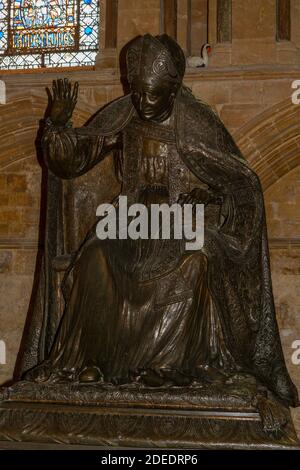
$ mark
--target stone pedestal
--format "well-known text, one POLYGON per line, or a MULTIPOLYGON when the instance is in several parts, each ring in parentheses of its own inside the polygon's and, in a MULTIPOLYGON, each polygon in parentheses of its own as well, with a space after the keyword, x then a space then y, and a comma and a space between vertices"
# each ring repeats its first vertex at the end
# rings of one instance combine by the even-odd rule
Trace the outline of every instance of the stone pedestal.
POLYGON ((147 448, 250 449, 298 449, 298 442, 288 409, 282 408, 287 418, 287 423, 282 433, 275 435, 267 434, 263 428, 260 414, 252 403, 254 390, 251 386, 237 388, 236 383, 227 384, 226 391, 214 384, 198 385, 191 387, 176 387, 160 389, 133 386, 128 386, 65 384, 33 384, 29 382, 20 382, 10 387, 1 390, 0 413, 0 441, 10 441, 51 444, 55 443, 96 446, 147 448))

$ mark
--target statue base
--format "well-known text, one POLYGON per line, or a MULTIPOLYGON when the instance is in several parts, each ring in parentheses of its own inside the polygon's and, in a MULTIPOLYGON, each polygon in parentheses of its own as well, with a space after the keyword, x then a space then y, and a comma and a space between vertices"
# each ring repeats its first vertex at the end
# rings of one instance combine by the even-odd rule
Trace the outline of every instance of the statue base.
POLYGON ((48 383, 36 384, 24 381, 18 382, 10 387, 0 389, 0 441, 8 441, 53 444, 138 448, 253 449, 299 449, 299 444, 288 409, 281 406, 286 416, 287 423, 280 434, 274 435, 265 432, 260 415, 253 404, 254 388, 253 383, 238 387, 234 381, 226 387, 216 384, 208 384, 189 387, 154 388, 137 386, 136 384, 120 386, 93 384, 86 385, 75 383, 48 383))

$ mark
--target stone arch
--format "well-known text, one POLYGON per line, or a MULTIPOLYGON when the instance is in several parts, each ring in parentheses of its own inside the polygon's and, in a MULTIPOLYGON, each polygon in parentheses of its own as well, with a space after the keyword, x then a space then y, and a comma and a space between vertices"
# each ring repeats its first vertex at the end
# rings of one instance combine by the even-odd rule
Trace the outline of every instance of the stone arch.
POLYGON ((249 162, 260 178, 264 191, 285 174, 300 164, 300 105, 296 105, 292 103, 291 99, 287 99, 273 106, 257 116, 234 133, 234 138, 245 157, 249 162))

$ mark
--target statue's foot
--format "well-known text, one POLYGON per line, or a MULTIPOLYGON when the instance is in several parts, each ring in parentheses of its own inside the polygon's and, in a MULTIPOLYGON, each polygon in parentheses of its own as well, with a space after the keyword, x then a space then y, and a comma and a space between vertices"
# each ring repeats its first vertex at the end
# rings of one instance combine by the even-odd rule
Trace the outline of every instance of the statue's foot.
POLYGON ((150 369, 146 369, 141 372, 140 376, 140 380, 146 385, 152 387, 162 387, 160 386, 166 385, 166 379, 160 375, 154 370, 150 369))
POLYGON ((90 366, 92 367, 87 367, 82 370, 79 374, 78 378, 80 383, 87 383, 103 381, 103 375, 98 367, 94 366, 90 366))
POLYGON ((52 371, 50 363, 48 361, 44 361, 44 362, 28 371, 25 375, 24 378, 26 380, 36 382, 44 382, 48 380, 50 378, 52 371))
POLYGON ((76 376, 75 371, 74 369, 68 370, 70 369, 58 369, 53 372, 50 379, 52 383, 53 382, 70 382, 75 381, 76 376))
POLYGON ((170 380, 177 386, 187 386, 191 384, 192 380, 192 378, 174 369, 162 369, 161 371, 164 377, 170 380))
POLYGON ((204 366, 199 366, 193 370, 193 374, 195 378, 210 383, 223 382, 225 381, 227 377, 225 373, 211 366, 206 365, 204 366))

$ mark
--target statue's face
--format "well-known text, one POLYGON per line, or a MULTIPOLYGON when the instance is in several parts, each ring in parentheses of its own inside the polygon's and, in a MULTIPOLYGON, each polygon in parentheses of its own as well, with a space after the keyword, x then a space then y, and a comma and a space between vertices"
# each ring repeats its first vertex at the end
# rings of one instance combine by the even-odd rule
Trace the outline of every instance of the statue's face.
POLYGON ((131 86, 133 104, 141 118, 145 120, 161 122, 167 119, 170 115, 172 111, 178 87, 173 84, 166 83, 164 84, 148 84, 144 82, 134 82, 131 86))

